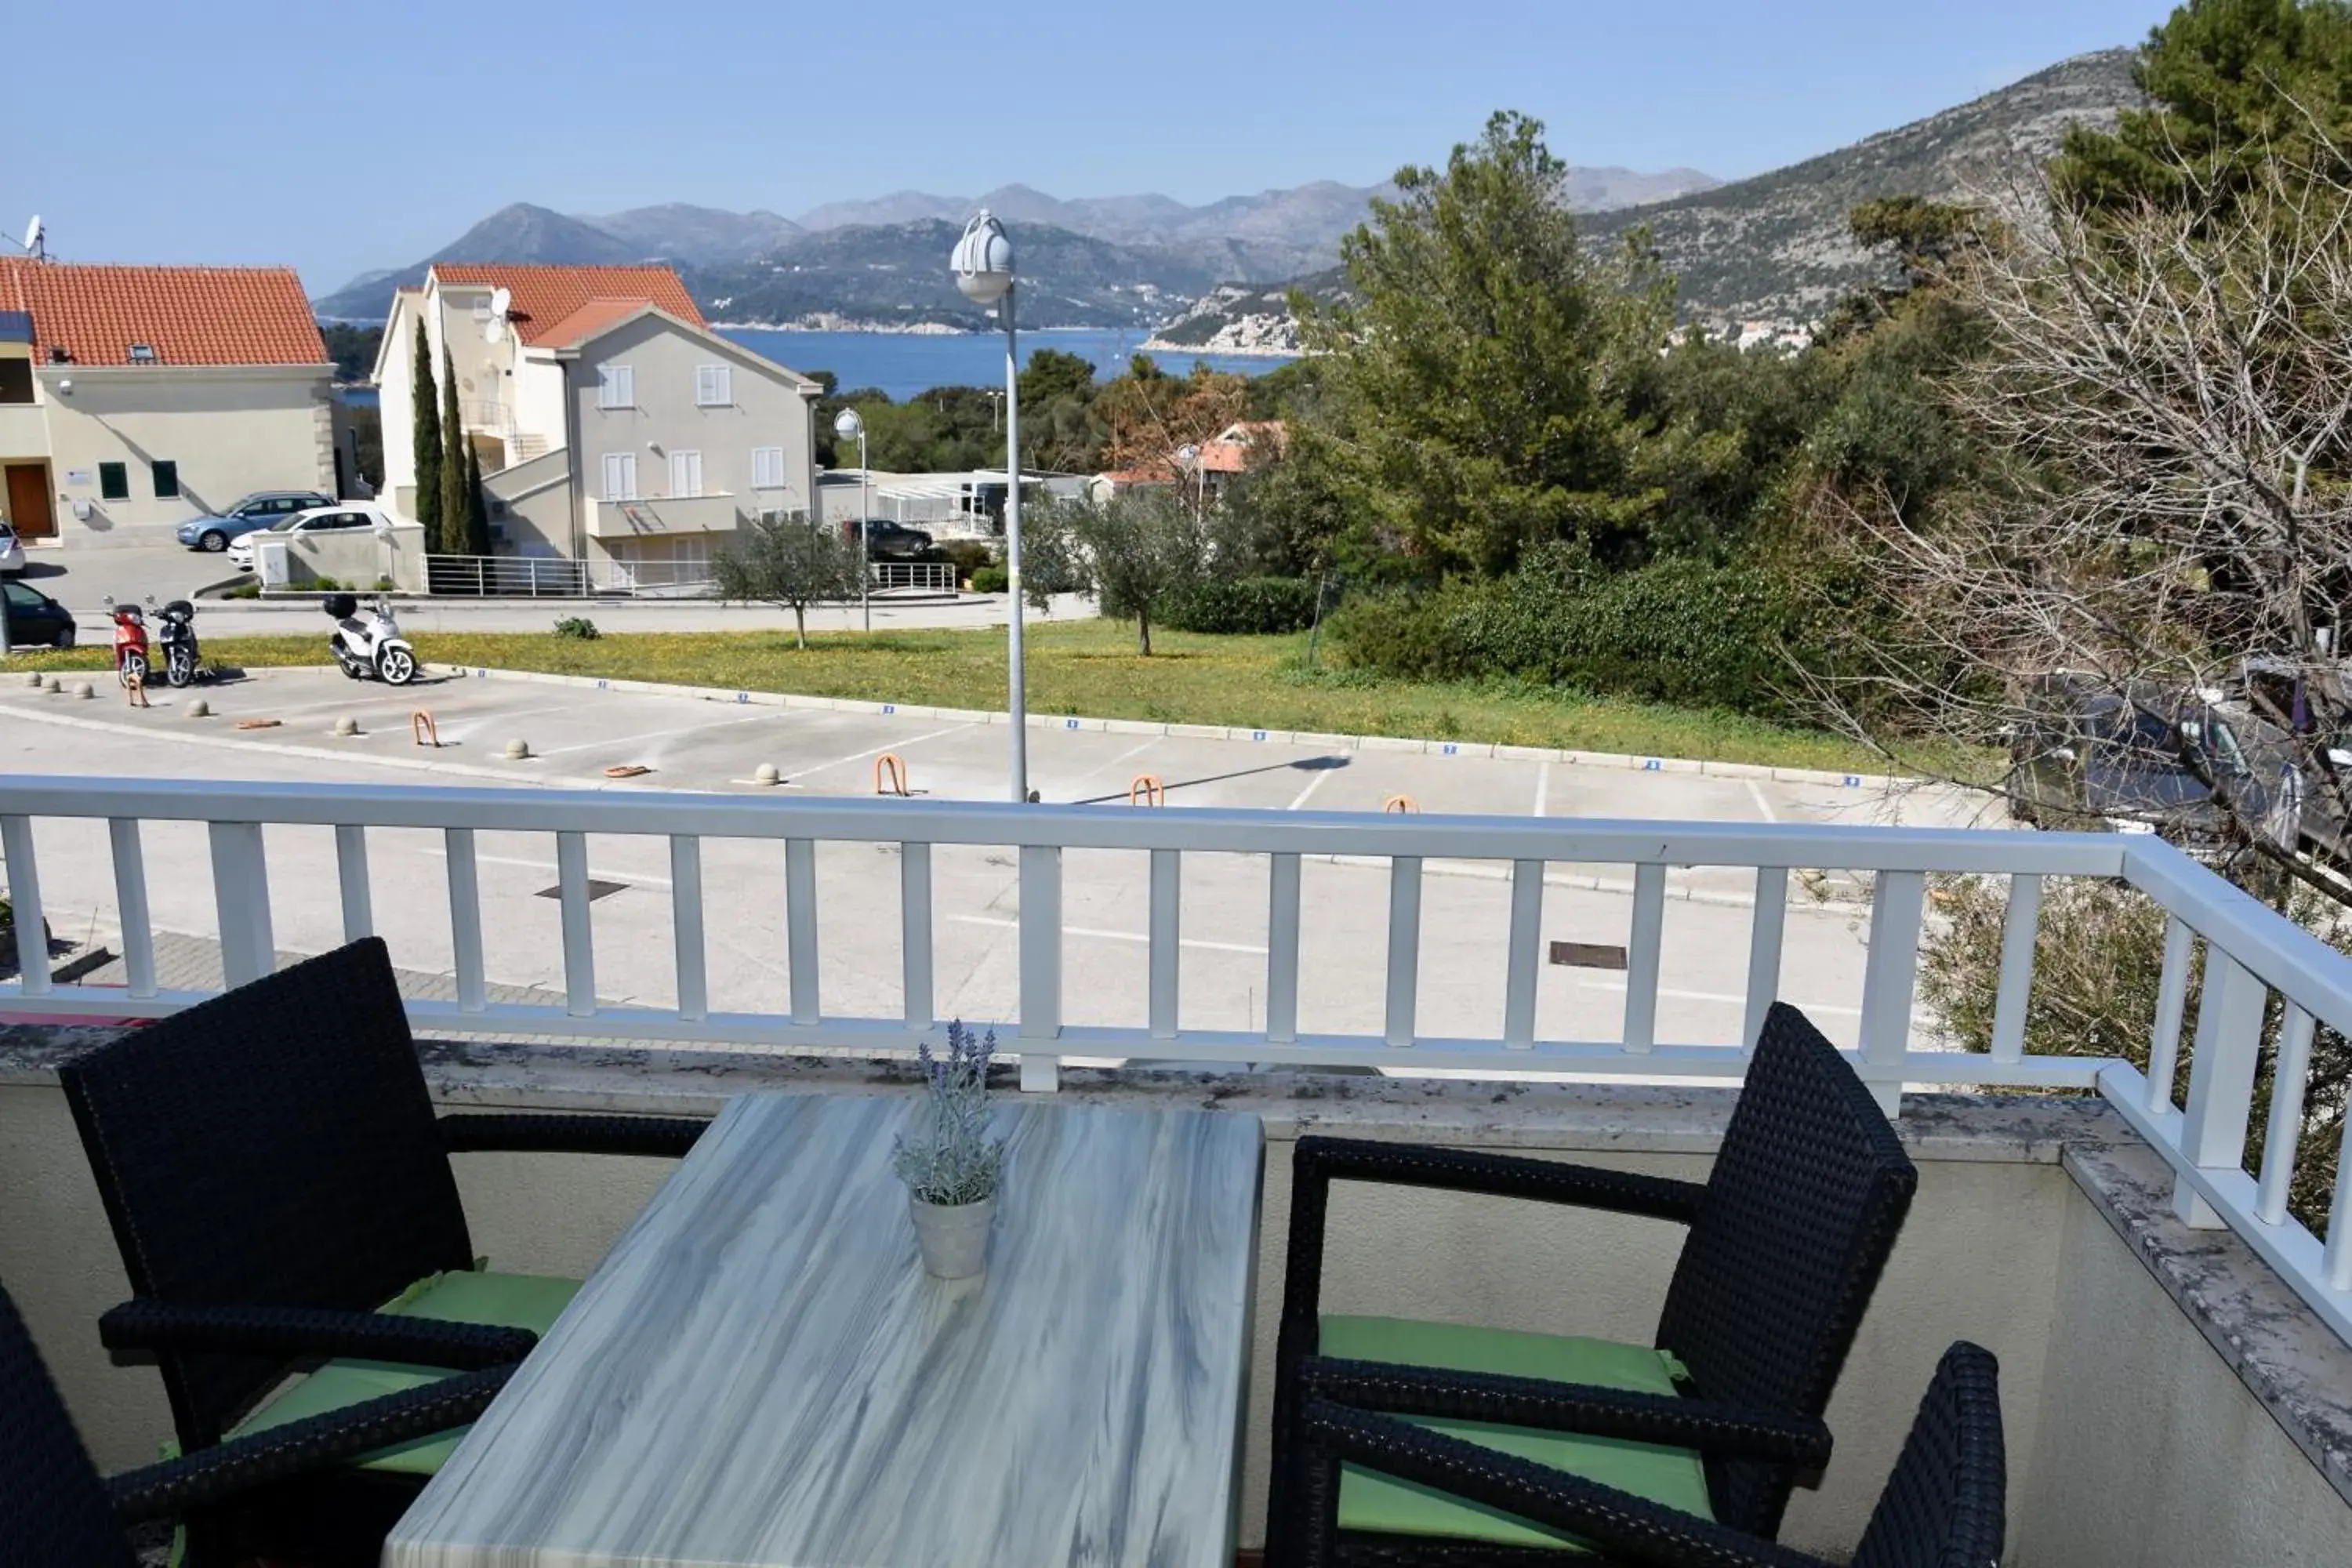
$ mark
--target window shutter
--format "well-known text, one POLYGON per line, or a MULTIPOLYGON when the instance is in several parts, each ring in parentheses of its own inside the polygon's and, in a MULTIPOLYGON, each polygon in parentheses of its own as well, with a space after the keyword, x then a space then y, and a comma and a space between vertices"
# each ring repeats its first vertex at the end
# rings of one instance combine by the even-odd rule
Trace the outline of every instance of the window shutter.
POLYGON ((152 462, 152 475, 154 493, 157 499, 169 499, 177 497, 180 493, 175 460, 156 459, 152 462))
POLYGON ((783 451, 781 447, 761 447, 752 451, 753 489, 782 489, 785 486, 783 451))
POLYGON ((606 365, 599 367, 600 407, 614 409, 631 408, 635 406, 633 368, 626 365, 606 365))
POLYGON ((674 499, 688 499, 702 495, 701 458, 698 451, 682 450, 671 452, 669 461, 670 473, 669 492, 674 499))
POLYGON ((636 499, 635 456, 630 453, 605 454, 603 459, 604 483, 604 499, 609 500, 625 500, 636 499))
POLYGON ((696 396, 698 405, 703 406, 724 406, 731 404, 731 367, 722 364, 697 366, 696 396))

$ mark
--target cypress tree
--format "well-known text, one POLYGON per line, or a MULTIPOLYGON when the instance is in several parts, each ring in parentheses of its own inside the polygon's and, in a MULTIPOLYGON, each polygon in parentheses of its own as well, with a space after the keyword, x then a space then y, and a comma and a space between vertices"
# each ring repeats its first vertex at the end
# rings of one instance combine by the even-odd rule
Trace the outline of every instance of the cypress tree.
POLYGON ((416 521, 422 524, 427 550, 438 549, 442 438, 436 386, 426 332, 421 317, 417 324, 412 387, 413 444, 415 487, 413 509, 416 521))
POLYGON ((467 554, 467 455, 470 446, 465 436, 453 360, 445 347, 443 372, 441 426, 443 437, 437 543, 440 554, 467 554))
POLYGON ((467 472, 466 553, 485 557, 491 553, 488 520, 488 498, 484 489, 478 448, 468 442, 467 472))

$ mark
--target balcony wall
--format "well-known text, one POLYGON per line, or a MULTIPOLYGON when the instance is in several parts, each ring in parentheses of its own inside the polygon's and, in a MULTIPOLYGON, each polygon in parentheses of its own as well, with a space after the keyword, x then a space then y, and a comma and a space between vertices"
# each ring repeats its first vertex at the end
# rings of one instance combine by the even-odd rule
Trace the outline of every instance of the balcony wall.
POLYGON ((731 494, 708 494, 695 497, 649 498, 622 501, 593 499, 588 503, 588 534, 593 538, 607 541, 731 532, 740 527, 744 499, 731 494))
MULTIPOLYGON (((1900 1125, 1922 1173, 1921 1191, 1829 1412, 1839 1451, 1820 1490, 1798 1494, 1786 1539, 1842 1555, 1853 1545, 1938 1353, 1953 1338, 1974 1338, 2000 1356, 2011 1465, 2012 1562, 2025 1565, 2352 1562, 2352 1356, 2226 1233, 2188 1232, 2170 1221, 2161 1163, 2095 1101, 1915 1096, 1900 1125)), ((1283 1282, 1291 1144, 1303 1130, 1503 1149, 1690 1178, 1703 1177, 1732 1099, 1727 1091, 1411 1083, 1359 1078, 1167 1076, 1068 1071, 1063 1100, 1210 1105, 1264 1117, 1268 1142, 1253 1368, 1270 1366, 1283 1282)), ((1324 1300, 1330 1307, 1646 1340, 1681 1233, 1652 1222, 1460 1195, 1345 1185, 1334 1192, 1324 1300)), ((19 1298, 103 1464, 115 1468, 149 1458, 169 1427, 152 1371, 108 1365, 90 1324, 126 1289, 51 1065, 73 1032, 26 1027, 0 1031, 0 1273, 19 1298)), ((780 1058, 542 1047, 425 1047, 429 1077, 447 1102, 513 1108, 706 1111, 741 1090, 896 1092, 876 1068, 780 1058)), ((518 1270, 586 1273, 667 1174, 665 1162, 503 1154, 464 1156, 458 1169, 478 1249, 518 1270)), ((1262 1532, 1270 1391, 1252 1374, 1244 1544, 1262 1532)))

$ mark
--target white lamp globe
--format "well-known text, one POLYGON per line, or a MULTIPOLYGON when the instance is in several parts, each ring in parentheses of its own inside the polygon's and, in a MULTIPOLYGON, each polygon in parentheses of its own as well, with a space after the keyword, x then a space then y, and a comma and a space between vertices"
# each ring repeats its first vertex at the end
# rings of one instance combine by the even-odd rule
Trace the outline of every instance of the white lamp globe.
POLYGON ((993 305, 1011 289, 1014 280, 1013 247, 1001 223, 982 208, 967 226, 951 257, 951 268, 959 291, 977 305, 993 305))
POLYGON ((844 408, 837 416, 834 427, 836 436, 845 439, 854 439, 864 434, 863 420, 856 408, 844 408))

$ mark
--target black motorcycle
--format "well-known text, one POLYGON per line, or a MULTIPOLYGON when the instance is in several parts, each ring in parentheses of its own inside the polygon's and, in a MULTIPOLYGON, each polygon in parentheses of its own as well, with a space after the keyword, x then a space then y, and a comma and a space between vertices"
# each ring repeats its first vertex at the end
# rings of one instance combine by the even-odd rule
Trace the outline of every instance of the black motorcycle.
POLYGON ((187 600, 176 600, 162 605, 156 613, 160 625, 155 642, 155 655, 172 688, 186 687, 196 679, 202 657, 193 623, 195 609, 187 600))

